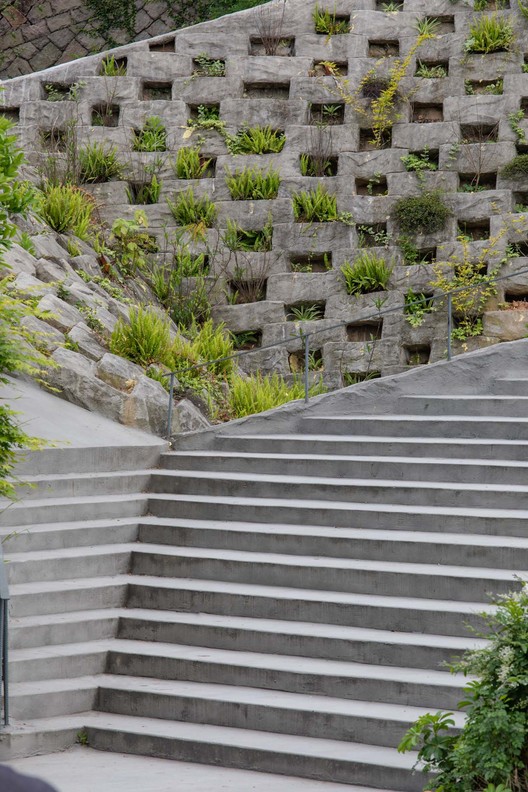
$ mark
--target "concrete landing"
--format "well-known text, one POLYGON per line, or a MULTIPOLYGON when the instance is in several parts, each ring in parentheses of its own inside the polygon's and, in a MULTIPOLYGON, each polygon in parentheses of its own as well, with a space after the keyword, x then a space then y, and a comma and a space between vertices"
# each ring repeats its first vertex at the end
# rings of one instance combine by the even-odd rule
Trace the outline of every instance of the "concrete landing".
POLYGON ((92 792, 95 788, 99 792, 348 792, 377 792, 373 789, 340 784, 328 783, 270 774, 136 756, 103 752, 83 747, 77 747, 64 752, 31 757, 7 763, 20 772, 38 777, 55 786, 58 792, 92 792))

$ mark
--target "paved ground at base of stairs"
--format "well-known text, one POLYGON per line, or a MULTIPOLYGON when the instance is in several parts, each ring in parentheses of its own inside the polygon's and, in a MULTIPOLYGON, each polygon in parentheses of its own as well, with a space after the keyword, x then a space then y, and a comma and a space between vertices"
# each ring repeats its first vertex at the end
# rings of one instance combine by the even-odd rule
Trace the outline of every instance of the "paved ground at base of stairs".
POLYGON ((29 775, 37 776, 55 786, 58 792, 170 792, 347 792, 375 792, 375 790, 340 784, 328 783, 270 774, 224 768, 152 758, 102 752, 87 748, 79 747, 63 752, 20 759, 9 763, 14 769, 29 775))

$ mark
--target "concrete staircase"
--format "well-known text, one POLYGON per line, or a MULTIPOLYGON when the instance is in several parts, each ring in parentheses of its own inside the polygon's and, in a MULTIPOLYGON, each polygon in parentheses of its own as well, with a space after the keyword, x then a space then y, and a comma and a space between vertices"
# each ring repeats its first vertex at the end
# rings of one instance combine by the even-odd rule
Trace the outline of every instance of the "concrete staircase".
MULTIPOLYGON (((423 777, 410 771, 415 757, 399 755, 394 749, 410 722, 423 712, 456 706, 464 680, 451 676, 442 664, 468 647, 483 645, 469 630, 480 622, 479 611, 491 609, 487 595, 516 588, 515 576, 528 577, 528 379, 501 377, 491 383, 472 378, 473 393, 458 393, 446 376, 443 393, 400 393, 397 376, 390 411, 371 413, 357 401, 364 392, 370 402, 382 385, 367 383, 350 398, 350 410, 335 411, 343 397, 328 396, 285 423, 267 426, 259 418, 184 441, 177 450, 163 454, 156 469, 141 456, 105 470, 85 458, 78 472, 62 457, 63 470, 35 474, 25 500, 2 514, 2 535, 15 532, 6 544, 12 595, 12 728, 0 743, 0 758, 66 747, 81 730, 94 748, 153 755, 408 792, 423 789, 423 777)), ((405 376, 408 388, 421 380, 417 373, 405 376)))

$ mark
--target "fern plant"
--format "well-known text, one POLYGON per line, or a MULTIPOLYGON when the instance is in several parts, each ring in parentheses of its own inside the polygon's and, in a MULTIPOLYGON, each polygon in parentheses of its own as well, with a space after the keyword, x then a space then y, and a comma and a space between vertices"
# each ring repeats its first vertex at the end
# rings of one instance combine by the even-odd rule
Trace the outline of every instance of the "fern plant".
POLYGON ((281 180, 279 172, 270 167, 266 172, 257 168, 245 168, 241 171, 231 172, 226 169, 226 183, 233 200, 257 200, 274 199, 277 197, 281 180))
POLYGON ((356 258, 353 263, 345 262, 341 268, 346 290, 348 294, 353 295, 366 294, 379 291, 385 291, 388 286, 392 270, 385 260, 367 251, 363 251, 356 258))
POLYGON ((337 208, 337 196, 329 193, 323 186, 319 185, 313 190, 298 192, 292 196, 294 217, 297 222, 329 222, 338 221, 340 218, 337 208))
POLYGON ((286 139, 284 132, 280 130, 276 130, 267 125, 263 127, 244 127, 235 135, 226 137, 226 143, 229 149, 232 154, 255 154, 280 153, 284 146, 286 139))
POLYGON ((181 193, 172 201, 168 199, 167 202, 170 210, 174 218, 179 225, 188 227, 193 226, 200 226, 206 228, 210 228, 214 226, 217 216, 217 208, 207 194, 198 199, 190 186, 186 191, 181 193))

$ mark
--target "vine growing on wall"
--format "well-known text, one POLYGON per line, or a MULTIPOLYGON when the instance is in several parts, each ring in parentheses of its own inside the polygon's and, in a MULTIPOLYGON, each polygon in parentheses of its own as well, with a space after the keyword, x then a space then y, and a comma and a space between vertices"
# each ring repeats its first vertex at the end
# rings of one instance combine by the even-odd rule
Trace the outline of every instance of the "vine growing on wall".
POLYGON ((93 13, 88 23, 94 25, 94 34, 98 35, 110 45, 114 47, 117 43, 112 35, 112 30, 124 30, 133 39, 135 35, 136 13, 136 4, 135 0, 85 0, 86 7, 93 13))

